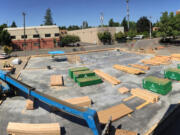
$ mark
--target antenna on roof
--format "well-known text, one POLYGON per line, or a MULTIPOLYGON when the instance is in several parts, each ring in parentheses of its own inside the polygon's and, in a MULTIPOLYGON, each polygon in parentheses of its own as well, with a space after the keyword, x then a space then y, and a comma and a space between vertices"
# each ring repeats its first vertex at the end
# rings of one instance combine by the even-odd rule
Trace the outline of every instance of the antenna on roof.
POLYGON ((100 19, 101 27, 103 27, 104 23, 104 15, 102 11, 100 14, 100 19))

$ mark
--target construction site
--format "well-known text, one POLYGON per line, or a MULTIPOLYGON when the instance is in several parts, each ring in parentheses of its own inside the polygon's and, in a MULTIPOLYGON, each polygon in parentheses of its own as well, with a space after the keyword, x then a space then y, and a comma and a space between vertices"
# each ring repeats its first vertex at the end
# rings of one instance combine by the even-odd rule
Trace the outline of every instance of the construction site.
MULTIPOLYGON (((179 63, 180 59, 180 54, 176 52, 163 55, 167 50, 174 50, 170 47, 158 46, 150 49, 134 48, 134 50, 121 47, 106 48, 86 51, 66 52, 62 54, 51 55, 49 54, 34 55, 25 57, 19 57, 23 62, 19 65, 13 65, 16 69, 14 75, 4 71, 9 71, 2 64, 5 60, 1 60, 1 68, 0 75, 1 83, 0 96, 1 94, 0 117, 0 135, 12 134, 19 135, 29 134, 68 135, 104 135, 108 134, 115 135, 167 135, 171 134, 178 135, 178 122, 180 94, 179 90, 180 86, 180 67, 179 63)), ((11 57, 8 61, 11 61, 15 58, 11 57)))

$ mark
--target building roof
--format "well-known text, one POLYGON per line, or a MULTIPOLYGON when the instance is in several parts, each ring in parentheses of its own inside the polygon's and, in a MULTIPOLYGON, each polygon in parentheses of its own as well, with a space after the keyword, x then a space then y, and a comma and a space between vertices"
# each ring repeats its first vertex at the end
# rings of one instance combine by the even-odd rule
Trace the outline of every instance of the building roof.
MULTIPOLYGON (((26 29, 41 29, 54 28, 58 28, 58 26, 54 25, 50 25, 48 26, 36 26, 26 27, 26 29)), ((21 30, 25 28, 23 27, 17 27, 13 28, 6 28, 6 30, 21 30)))

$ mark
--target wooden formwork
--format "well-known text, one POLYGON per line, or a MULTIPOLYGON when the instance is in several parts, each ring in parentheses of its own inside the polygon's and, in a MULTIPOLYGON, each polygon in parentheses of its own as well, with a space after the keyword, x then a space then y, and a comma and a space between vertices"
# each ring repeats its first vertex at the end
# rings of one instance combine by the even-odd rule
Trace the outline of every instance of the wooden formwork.
POLYGON ((128 64, 131 66, 135 68, 137 68, 145 70, 149 70, 151 68, 149 66, 137 64, 128 64))
POLYGON ((141 99, 145 100, 145 102, 137 107, 136 108, 137 110, 142 108, 147 105, 151 103, 155 103, 159 101, 159 95, 156 94, 149 91, 137 88, 136 89, 132 89, 131 92, 132 96, 129 97, 123 100, 123 101, 127 101, 135 97, 141 98, 141 99))
POLYGON ((52 75, 50 79, 51 83, 50 81, 51 85, 52 86, 63 86, 64 84, 63 80, 63 76, 61 75, 52 75))
POLYGON ((100 123, 105 124, 107 123, 110 117, 112 117, 112 121, 114 121, 121 118, 122 117, 127 115, 133 112, 133 110, 125 105, 124 104, 120 104, 115 106, 114 106, 105 110, 99 111, 97 112, 100 123))
POLYGON ((129 89, 125 87, 122 87, 117 90, 122 94, 128 93, 129 91, 129 89))
POLYGON ((167 65, 171 63, 171 57, 169 56, 155 56, 155 57, 148 59, 142 60, 141 62, 145 63, 143 64, 156 65, 161 65, 162 64, 167 65))
POLYGON ((117 64, 113 66, 115 69, 119 70, 132 74, 136 74, 136 75, 140 74, 144 74, 145 72, 139 69, 134 68, 121 65, 117 65, 117 64))
POLYGON ((65 101, 74 105, 76 105, 82 107, 91 107, 92 100, 87 96, 83 96, 85 97, 79 97, 75 98, 67 99, 65 101))
POLYGON ((19 123, 9 122, 7 128, 7 132, 8 134, 23 135, 59 135, 61 134, 60 129, 60 127, 59 123, 55 123, 39 124, 35 124, 19 123))
POLYGON ((111 84, 116 85, 121 83, 118 79, 112 76, 110 76, 110 75, 105 73, 100 70, 94 70, 94 71, 97 75, 111 83, 111 84))

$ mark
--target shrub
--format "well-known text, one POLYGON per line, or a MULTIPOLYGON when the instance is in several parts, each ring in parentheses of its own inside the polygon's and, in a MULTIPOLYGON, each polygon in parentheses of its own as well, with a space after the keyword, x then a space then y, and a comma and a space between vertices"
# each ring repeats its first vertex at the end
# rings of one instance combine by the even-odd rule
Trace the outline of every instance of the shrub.
POLYGON ((4 52, 8 54, 10 54, 12 52, 13 48, 5 45, 3 48, 4 52))
POLYGON ((111 44, 112 36, 110 32, 106 31, 105 32, 99 33, 98 32, 98 37, 100 41, 104 44, 109 43, 107 44, 111 44))
POLYGON ((131 30, 127 32, 126 35, 131 39, 133 39, 137 34, 137 32, 135 31, 131 30))
POLYGON ((125 34, 121 32, 117 32, 119 33, 115 33, 115 40, 118 42, 126 42, 126 34, 125 34))
POLYGON ((71 35, 67 35, 63 37, 61 37, 61 41, 60 42, 62 46, 69 45, 69 44, 73 44, 80 41, 80 38, 77 36, 71 35))

